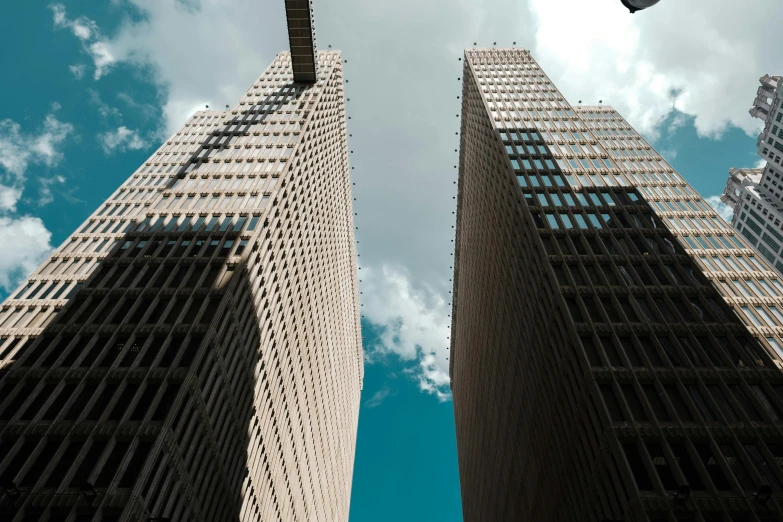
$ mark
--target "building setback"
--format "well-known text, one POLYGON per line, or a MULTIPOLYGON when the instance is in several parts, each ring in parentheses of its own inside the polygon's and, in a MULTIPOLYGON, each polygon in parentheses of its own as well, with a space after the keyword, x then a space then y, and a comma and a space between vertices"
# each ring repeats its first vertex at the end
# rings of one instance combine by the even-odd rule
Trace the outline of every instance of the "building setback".
POLYGON ((753 107, 749 111, 751 115, 764 121, 765 125, 757 141, 758 152, 765 164, 763 168, 749 169, 730 169, 728 181, 721 200, 733 209, 732 224, 755 250, 760 253, 779 274, 783 275, 783 187, 781 159, 783 155, 783 96, 781 92, 782 83, 779 76, 764 75, 761 79, 753 107))
POLYGON ((231 111, 199 111, 155 153, 1 306, 0 330, 0 519, 7 521, 39 520, 48 522, 169 520, 174 521, 347 521, 363 370, 341 54, 317 51, 317 63, 299 67, 312 82, 294 83, 290 52, 282 52, 231 111))
POLYGON ((783 478, 783 374, 781 368, 783 321, 783 285, 779 277, 648 144, 612 107, 571 107, 527 51, 518 48, 465 51, 451 354, 450 358, 464 521, 580 521, 727 522, 781 520, 780 495, 783 478))

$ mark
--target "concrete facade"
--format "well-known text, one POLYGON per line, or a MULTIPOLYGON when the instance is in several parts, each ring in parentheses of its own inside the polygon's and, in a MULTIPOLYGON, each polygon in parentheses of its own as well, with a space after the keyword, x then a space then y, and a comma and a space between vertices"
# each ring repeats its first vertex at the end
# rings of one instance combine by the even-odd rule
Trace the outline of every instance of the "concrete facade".
POLYGON ((169 139, 3 303, 0 312, 0 519, 11 522, 37 520, 49 522, 170 520, 175 521, 347 521, 363 368, 341 54, 318 52, 317 83, 294 84, 290 54, 283 51, 230 111, 200 111, 169 139))
POLYGON ((733 209, 735 209, 742 199, 743 186, 756 185, 760 182, 764 168, 731 168, 729 172, 729 177, 724 192, 720 198, 724 203, 733 209))
POLYGON ((783 477, 783 281, 754 251, 612 107, 571 107, 528 52, 521 49, 466 50, 465 54, 450 367, 465 522, 520 521, 732 522, 780 520, 783 477))
POLYGON ((764 75, 761 79, 754 104, 748 113, 766 122, 757 140, 758 152, 765 166, 757 169, 731 169, 725 190, 721 200, 734 209, 731 223, 761 256, 765 258, 778 273, 783 275, 783 166, 780 161, 783 156, 783 96, 780 91, 783 86, 779 76, 764 75))

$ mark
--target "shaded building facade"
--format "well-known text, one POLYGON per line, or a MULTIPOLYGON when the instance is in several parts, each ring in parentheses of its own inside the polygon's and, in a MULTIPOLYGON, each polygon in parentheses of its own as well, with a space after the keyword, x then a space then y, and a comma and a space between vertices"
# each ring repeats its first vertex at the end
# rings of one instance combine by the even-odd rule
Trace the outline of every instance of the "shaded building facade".
POLYGON ((466 50, 464 57, 459 180, 450 366, 465 521, 663 521, 728 522, 779 520, 783 456, 783 344, 783 281, 650 146, 612 107, 571 107, 527 51, 520 49, 466 50))
POLYGON ((290 52, 281 52, 232 110, 197 112, 11 295, 0 308, 0 519, 15 522, 34 520, 57 522, 166 520, 177 521, 347 521, 363 370, 341 54, 335 51, 315 52, 307 2, 288 1, 292 45, 309 43, 295 33, 309 33, 310 57, 303 52, 293 68, 290 52))

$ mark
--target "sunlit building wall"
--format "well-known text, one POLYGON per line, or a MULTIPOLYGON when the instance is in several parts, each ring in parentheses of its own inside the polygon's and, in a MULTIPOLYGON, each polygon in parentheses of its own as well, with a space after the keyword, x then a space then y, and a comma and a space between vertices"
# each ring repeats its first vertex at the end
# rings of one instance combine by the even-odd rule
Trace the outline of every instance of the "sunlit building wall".
POLYGON ((363 370, 341 53, 318 52, 316 65, 310 64, 312 83, 295 83, 289 52, 282 52, 230 111, 198 111, 107 199, 2 305, 0 312, 0 519, 6 521, 224 521, 347 521, 363 370))

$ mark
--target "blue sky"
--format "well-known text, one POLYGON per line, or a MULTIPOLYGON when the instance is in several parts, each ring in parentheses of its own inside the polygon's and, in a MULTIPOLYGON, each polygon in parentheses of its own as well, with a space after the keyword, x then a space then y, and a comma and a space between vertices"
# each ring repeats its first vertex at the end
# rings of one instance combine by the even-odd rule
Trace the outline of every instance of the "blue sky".
MULTIPOLYGON (((777 40, 776 27, 783 26, 783 10, 776 0, 756 0, 756 16, 750 18, 739 3, 716 6, 711 0, 663 1, 655 10, 629 17, 617 1, 549 0, 399 0, 395 2, 356 0, 316 1, 318 42, 345 51, 349 108, 361 257, 365 342, 369 355, 362 401, 351 514, 352 522, 461 520, 455 439, 447 375, 451 238, 459 104, 462 49, 475 41, 484 46, 517 44, 528 48, 571 102, 596 103, 599 98, 621 111, 704 197, 721 194, 730 167, 754 166, 757 122, 748 115, 759 75, 783 72, 783 61, 764 42, 777 40)), ((0 297, 4 297, 198 107, 233 104, 287 42, 281 0, 153 0, 69 1, 48 7, 46 2, 15 2, 7 5, 0 26, 3 49, 0 64, 4 79, 0 89, 0 297)))

